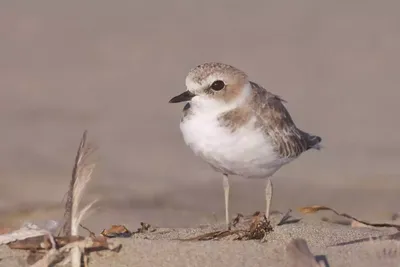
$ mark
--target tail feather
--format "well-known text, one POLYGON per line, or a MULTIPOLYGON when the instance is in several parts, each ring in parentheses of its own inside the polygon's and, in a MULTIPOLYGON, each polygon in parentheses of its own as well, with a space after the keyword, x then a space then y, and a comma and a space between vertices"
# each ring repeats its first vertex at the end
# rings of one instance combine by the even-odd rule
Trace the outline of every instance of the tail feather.
POLYGON ((321 149, 320 141, 321 143, 322 139, 322 138, 318 136, 314 135, 312 135, 308 134, 307 141, 307 149, 311 149, 311 148, 319 150, 321 149))
POLYGON ((316 135, 313 135, 308 133, 301 130, 300 131, 303 140, 305 140, 306 144, 307 150, 310 149, 315 149, 319 150, 323 147, 320 144, 320 143, 322 140, 322 138, 316 135))

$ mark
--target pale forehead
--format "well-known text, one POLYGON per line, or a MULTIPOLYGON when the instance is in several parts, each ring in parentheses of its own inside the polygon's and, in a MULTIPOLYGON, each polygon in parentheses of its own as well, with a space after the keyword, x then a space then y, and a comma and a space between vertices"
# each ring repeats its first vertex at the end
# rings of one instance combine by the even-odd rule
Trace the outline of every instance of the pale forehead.
POLYGON ((187 77, 187 81, 191 80, 190 81, 195 83, 200 84, 210 79, 218 79, 239 80, 243 80, 247 79, 246 74, 242 71, 230 65, 225 64, 221 63, 211 62, 213 63, 207 63, 199 65, 191 70, 190 71, 187 77))

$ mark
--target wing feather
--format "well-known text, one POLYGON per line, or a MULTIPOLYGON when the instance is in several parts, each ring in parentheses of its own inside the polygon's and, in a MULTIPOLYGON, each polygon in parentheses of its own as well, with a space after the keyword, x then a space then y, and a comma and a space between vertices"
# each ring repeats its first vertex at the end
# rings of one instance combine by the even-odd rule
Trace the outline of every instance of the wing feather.
POLYGON ((252 102, 252 108, 257 117, 257 126, 262 128, 265 134, 273 140, 277 153, 283 158, 293 158, 297 157, 302 153, 315 146, 321 141, 320 137, 311 135, 298 129, 292 119, 289 113, 283 104, 284 100, 280 97, 269 92, 264 88, 253 82, 251 82, 254 94, 254 97, 252 102))

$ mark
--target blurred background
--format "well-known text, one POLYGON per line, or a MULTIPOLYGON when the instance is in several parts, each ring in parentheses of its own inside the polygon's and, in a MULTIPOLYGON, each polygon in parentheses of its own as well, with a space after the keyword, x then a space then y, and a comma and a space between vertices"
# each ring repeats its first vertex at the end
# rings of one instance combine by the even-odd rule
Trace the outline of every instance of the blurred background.
MULTIPOLYGON (((173 0, 169 1, 110 1, 100 0, 76 1, 4 1, 0 3, 0 216, 4 220, 12 218, 16 222, 45 218, 57 219, 62 209, 62 200, 68 186, 76 150, 83 131, 87 128, 90 141, 98 146, 96 171, 85 196, 85 202, 98 198, 95 211, 85 223, 97 230, 111 223, 134 225, 141 221, 166 226, 186 226, 224 219, 222 178, 192 153, 184 143, 179 130, 179 122, 183 105, 168 104, 169 99, 184 90, 184 77, 193 66, 209 61, 219 61, 233 65, 247 72, 251 79, 284 98, 288 109, 299 127, 322 137, 324 149, 320 151, 309 151, 274 175, 275 193, 272 208, 284 211, 306 205, 324 204, 366 219, 386 219, 389 213, 397 211, 400 198, 400 144, 399 140, 400 28, 400 1, 322 1, 314 0, 292 1, 238 0, 212 1, 173 0)), ((231 213, 248 213, 264 209, 264 181, 231 177, 231 213)))

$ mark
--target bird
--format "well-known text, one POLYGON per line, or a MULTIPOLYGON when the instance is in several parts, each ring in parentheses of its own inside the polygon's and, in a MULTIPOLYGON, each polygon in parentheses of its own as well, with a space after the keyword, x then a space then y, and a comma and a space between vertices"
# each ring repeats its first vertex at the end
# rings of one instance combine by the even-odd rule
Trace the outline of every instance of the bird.
POLYGON ((265 216, 269 216, 269 208, 272 195, 272 184, 270 177, 283 166, 291 162, 310 149, 321 150, 321 137, 306 132, 298 128, 284 105, 286 101, 279 96, 269 91, 257 83, 251 80, 245 72, 231 65, 219 62, 206 62, 191 69, 185 79, 186 91, 170 99, 168 103, 176 103, 185 102, 180 121, 180 128, 184 141, 196 155, 206 162, 217 172, 222 173, 225 205, 225 222, 230 230, 229 203, 229 183, 228 176, 235 175, 250 179, 266 179, 266 205, 265 216), (267 196, 269 189, 271 196, 267 196))

